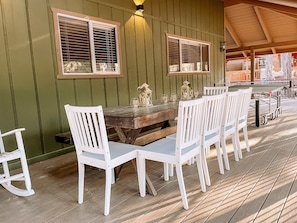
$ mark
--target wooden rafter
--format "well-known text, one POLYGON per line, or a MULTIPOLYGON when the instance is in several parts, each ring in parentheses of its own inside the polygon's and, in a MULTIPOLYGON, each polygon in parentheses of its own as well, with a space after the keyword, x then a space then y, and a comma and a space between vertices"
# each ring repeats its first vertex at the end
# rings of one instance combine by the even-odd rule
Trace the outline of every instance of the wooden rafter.
POLYGON ((268 29, 264 20, 258 7, 254 7, 254 9, 256 13, 257 17, 263 31, 266 38, 269 43, 273 42, 272 41, 271 35, 269 33, 268 29))
POLYGON ((293 7, 283 5, 272 3, 262 1, 248 0, 225 0, 224 2, 224 6, 227 7, 237 4, 243 3, 264 8, 273 9, 273 10, 289 14, 297 15, 297 9, 293 7))
POLYGON ((224 23, 226 28, 230 34, 234 41, 238 47, 242 46, 241 42, 238 36, 231 25, 228 19, 225 16, 224 23))
POLYGON ((248 51, 252 49, 252 48, 256 50, 270 48, 285 46, 297 46, 297 40, 292 41, 278 42, 273 43, 269 43, 265 44, 255 45, 248 47, 243 47, 231 49, 227 50, 228 53, 244 51, 248 51))
POLYGON ((297 48, 297 40, 293 37, 297 36, 296 26, 297 28, 297 1, 260 0, 224 0, 225 12, 225 29, 230 35, 231 39, 227 41, 226 58, 236 58, 249 57, 252 49, 259 55, 280 53, 287 52, 295 52, 297 48), (249 20, 247 16, 254 16, 256 17, 249 20), (250 9, 254 9, 254 14, 252 13, 250 9), (254 32, 248 32, 249 28, 254 32), (267 20, 267 18, 274 18, 271 20, 267 20), (242 28, 241 23, 246 29, 242 28), (228 45, 228 41, 230 41, 230 45, 228 45))

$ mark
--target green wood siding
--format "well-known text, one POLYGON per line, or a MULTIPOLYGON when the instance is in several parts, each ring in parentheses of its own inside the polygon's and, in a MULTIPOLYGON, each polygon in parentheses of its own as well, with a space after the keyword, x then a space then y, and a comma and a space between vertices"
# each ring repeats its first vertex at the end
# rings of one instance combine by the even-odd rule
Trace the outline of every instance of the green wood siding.
POLYGON ((135 3, 131 0, 28 0, 24 1, 14 0, 0 0, 0 101, 1 105, 0 122, 0 129, 4 132, 19 127, 25 127, 24 138, 29 164, 61 154, 73 149, 55 142, 54 135, 59 132, 68 131, 68 125, 64 109, 64 104, 85 105, 96 105, 100 104, 106 107, 129 104, 130 98, 138 95, 136 88, 144 82, 148 83, 153 91, 153 99, 159 99, 163 93, 169 94, 173 91, 180 95, 180 87, 184 80, 188 80, 194 89, 202 91, 203 86, 211 86, 215 83, 224 82, 224 54, 219 51, 220 41, 224 40, 224 20, 223 4, 222 0, 145 0, 144 5, 144 17, 135 14, 135 3), (51 7, 120 22, 120 41, 122 60, 122 70, 125 77, 119 78, 93 79, 57 80, 57 66, 52 12, 51 7), (166 57, 166 42, 165 33, 169 33, 211 42, 211 73, 171 76, 167 76, 166 57))

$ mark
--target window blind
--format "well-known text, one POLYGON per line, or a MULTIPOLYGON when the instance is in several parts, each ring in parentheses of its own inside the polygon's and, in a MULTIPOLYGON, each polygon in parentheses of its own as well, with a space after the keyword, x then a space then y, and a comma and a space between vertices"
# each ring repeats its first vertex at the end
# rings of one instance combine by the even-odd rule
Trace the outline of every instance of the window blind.
POLYGON ((89 34, 88 22, 76 19, 69 18, 67 17, 59 16, 59 20, 60 36, 63 64, 63 69, 64 73, 88 73, 92 72, 91 65, 91 56, 89 40, 90 39, 89 34))
POLYGON ((99 71, 116 71, 116 66, 118 63, 117 47, 116 40, 116 28, 111 26, 106 26, 105 24, 101 23, 93 23, 93 37, 95 53, 96 66, 96 70, 99 71))
POLYGON ((69 75, 90 74, 102 74, 106 75, 113 74, 120 74, 120 73, 117 31, 118 25, 106 23, 98 21, 61 14, 58 14, 59 36, 61 52, 63 74, 69 75))
POLYGON ((205 71, 209 71, 209 44, 198 41, 186 39, 184 38, 180 38, 176 36, 171 36, 167 35, 168 59, 168 64, 169 68, 168 69, 169 73, 190 72, 205 71))

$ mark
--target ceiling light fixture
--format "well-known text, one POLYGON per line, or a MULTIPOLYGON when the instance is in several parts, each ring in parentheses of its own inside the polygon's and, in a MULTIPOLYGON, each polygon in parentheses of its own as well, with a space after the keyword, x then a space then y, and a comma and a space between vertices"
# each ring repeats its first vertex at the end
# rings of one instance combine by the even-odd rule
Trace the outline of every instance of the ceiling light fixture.
POLYGON ((222 52, 226 50, 226 42, 224 41, 222 42, 220 42, 220 51, 222 52))
POLYGON ((141 3, 140 5, 136 5, 136 10, 141 12, 142 14, 144 11, 144 7, 141 3))

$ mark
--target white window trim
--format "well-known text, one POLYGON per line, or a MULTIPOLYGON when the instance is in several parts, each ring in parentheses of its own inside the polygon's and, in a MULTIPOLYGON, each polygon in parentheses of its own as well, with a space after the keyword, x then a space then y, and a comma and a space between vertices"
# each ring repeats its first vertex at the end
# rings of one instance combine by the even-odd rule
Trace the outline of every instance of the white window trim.
POLYGON ((210 71, 210 42, 188 38, 166 33, 167 54, 167 75, 173 75, 188 74, 205 73, 209 73, 210 71), (200 53, 200 58, 197 58, 197 62, 199 61, 200 65, 200 69, 198 69, 198 64, 194 66, 192 65, 194 64, 183 64, 182 61, 182 49, 181 45, 184 44, 190 45, 194 46, 197 46, 201 48, 200 50, 201 54, 200 53), (179 46, 179 60, 178 58, 179 63, 178 65, 174 67, 170 67, 169 50, 169 38, 178 40, 179 46), (202 48, 203 46, 207 46, 208 48, 207 56, 206 60, 203 61, 202 48), (191 65, 191 69, 182 69, 182 65, 191 65))
MULTIPOLYGON (((89 78, 95 78, 118 77, 122 77, 121 66, 121 60, 120 41, 119 30, 120 24, 117 22, 111 21, 89 16, 54 8, 52 8, 53 15, 54 21, 56 46, 56 50, 58 69, 58 76, 57 74, 58 79, 66 79, 89 78), (68 72, 64 72, 64 66, 62 54, 61 39, 59 27, 59 16, 67 18, 79 20, 88 22, 89 32, 89 38, 91 61, 90 59, 91 65, 91 72, 82 73, 68 72), (115 29, 116 53, 117 63, 113 64, 115 68, 108 70, 105 69, 101 70, 98 69, 99 66, 97 61, 97 69, 96 66, 96 62, 94 42, 93 29, 95 24, 107 26, 115 29)), ((106 63, 104 63, 103 66, 106 67, 106 63)))

